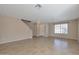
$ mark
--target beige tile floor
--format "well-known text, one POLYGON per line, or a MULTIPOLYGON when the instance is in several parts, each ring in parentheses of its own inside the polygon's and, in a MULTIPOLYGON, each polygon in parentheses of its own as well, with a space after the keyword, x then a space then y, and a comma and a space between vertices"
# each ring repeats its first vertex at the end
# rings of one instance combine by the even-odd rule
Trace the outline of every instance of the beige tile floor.
POLYGON ((0 44, 0 54, 3 55, 78 55, 79 53, 79 45, 77 41, 76 40, 66 39, 62 39, 50 38, 42 37, 39 37, 31 39, 26 39, 21 41, 13 42, 5 44, 0 44))

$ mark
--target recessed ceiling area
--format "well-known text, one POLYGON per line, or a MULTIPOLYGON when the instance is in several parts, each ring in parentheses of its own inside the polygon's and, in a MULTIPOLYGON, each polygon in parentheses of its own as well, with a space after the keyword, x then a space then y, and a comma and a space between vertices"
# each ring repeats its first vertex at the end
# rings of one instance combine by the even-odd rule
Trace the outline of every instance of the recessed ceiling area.
POLYGON ((37 22, 39 20, 42 22, 57 22, 67 20, 71 20, 79 18, 79 5, 77 4, 41 4, 41 8, 38 8, 34 6, 37 4, 2 4, 4 5, 0 5, 0 15, 2 16, 6 16, 17 17, 19 19, 24 19, 29 20, 35 22, 37 22))

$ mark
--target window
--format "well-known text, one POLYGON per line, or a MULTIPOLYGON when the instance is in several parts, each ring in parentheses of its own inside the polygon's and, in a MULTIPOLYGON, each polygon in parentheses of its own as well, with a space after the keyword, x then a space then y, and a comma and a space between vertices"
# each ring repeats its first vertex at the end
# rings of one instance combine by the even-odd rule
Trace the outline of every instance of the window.
POLYGON ((68 32, 68 24, 55 24, 55 29, 54 33, 65 34, 69 33, 68 32))

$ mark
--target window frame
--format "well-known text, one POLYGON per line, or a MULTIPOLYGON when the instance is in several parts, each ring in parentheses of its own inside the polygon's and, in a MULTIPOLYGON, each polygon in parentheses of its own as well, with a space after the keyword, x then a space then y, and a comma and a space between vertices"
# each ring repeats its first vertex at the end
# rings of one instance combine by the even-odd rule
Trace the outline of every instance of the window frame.
POLYGON ((68 34, 69 32, 69 24, 67 23, 56 23, 58 24, 54 24, 54 34, 68 34), (67 24, 67 33, 61 33, 61 25, 63 24, 67 24), (60 33, 56 33, 55 30, 55 25, 60 25, 60 33))

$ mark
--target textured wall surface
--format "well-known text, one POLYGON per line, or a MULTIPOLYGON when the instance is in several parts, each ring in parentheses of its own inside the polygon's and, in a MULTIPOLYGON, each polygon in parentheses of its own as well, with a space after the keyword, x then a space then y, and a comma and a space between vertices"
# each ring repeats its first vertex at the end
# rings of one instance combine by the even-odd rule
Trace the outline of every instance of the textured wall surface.
POLYGON ((32 38, 32 30, 25 24, 20 20, 17 19, 12 17, 5 17, 7 16, 3 17, 5 16, 0 16, 0 43, 4 43, 14 41, 21 40, 25 39, 32 38))

